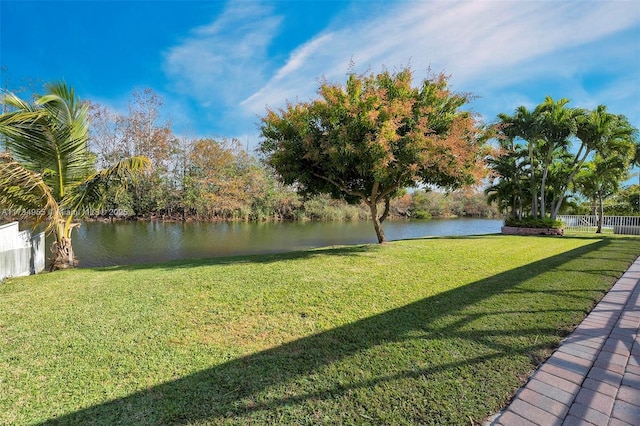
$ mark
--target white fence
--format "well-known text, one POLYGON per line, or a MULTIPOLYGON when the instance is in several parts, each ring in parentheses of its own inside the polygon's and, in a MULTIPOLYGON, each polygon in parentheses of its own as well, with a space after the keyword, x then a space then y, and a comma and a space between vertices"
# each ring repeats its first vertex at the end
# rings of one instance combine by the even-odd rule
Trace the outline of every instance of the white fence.
MULTIPOLYGON (((632 235, 640 235, 640 217, 632 216, 603 216, 602 233, 608 233, 632 235)), ((561 215, 557 217, 565 223, 565 231, 584 232, 589 232, 596 233, 598 222, 598 216, 594 215, 561 215)))
POLYGON ((0 225, 0 280, 12 276, 22 276, 41 272, 45 266, 45 238, 44 231, 32 237, 29 230, 19 231, 19 227, 18 222, 13 222, 5 225, 0 225))

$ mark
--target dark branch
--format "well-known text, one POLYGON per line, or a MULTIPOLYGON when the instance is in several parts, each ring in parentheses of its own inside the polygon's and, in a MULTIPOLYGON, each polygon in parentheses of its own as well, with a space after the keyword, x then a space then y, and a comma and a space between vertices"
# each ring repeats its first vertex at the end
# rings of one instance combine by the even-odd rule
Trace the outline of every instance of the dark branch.
POLYGON ((335 186, 349 195, 361 197, 364 200, 366 200, 366 195, 363 193, 359 191, 354 191, 350 190, 343 184, 341 184, 329 178, 312 171, 311 174, 330 183, 335 186))

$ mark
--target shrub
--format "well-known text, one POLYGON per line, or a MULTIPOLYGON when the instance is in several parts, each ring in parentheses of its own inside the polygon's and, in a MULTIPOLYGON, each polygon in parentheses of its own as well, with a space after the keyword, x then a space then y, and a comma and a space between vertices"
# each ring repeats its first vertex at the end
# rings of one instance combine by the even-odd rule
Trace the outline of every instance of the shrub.
POLYGON ((558 220, 553 220, 549 218, 544 218, 526 217, 522 219, 507 218, 505 221, 505 226, 517 227, 536 228, 561 228, 565 225, 562 221, 558 220))
POLYGON ((423 210, 417 210, 413 212, 413 218, 418 219, 430 219, 433 217, 432 216, 429 211, 423 210))

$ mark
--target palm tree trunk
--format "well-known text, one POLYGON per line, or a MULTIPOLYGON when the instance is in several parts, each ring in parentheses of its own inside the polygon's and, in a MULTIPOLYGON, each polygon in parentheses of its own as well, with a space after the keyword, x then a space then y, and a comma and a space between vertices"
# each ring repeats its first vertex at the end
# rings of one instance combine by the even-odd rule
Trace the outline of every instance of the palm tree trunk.
POLYGON ((563 196, 558 199, 553 201, 552 204, 552 213, 551 218, 552 220, 556 220, 557 216, 560 214, 560 210, 565 198, 564 196, 563 196))
POLYGON ((73 249, 71 243, 71 239, 63 236, 52 243, 51 250, 53 257, 50 264, 49 271, 59 270, 76 267, 78 262, 74 255, 73 249))
POLYGON ((72 223, 73 215, 71 215, 65 220, 60 220, 57 225, 54 233, 56 238, 50 249, 53 255, 49 269, 51 271, 76 267, 78 262, 75 256, 71 242, 71 233, 73 229, 79 225, 79 223, 72 223))
POLYGON ((602 233, 603 219, 604 211, 603 206, 603 202, 602 191, 598 191, 597 195, 598 199, 598 218, 597 229, 596 233, 602 233))
POLYGON ((530 190, 532 199, 531 208, 531 213, 532 217, 537 217, 539 208, 538 203, 538 193, 536 184, 535 179, 535 170, 536 166, 534 156, 534 148, 533 143, 529 140, 528 147, 529 152, 530 172, 530 190))
POLYGON ((74 268, 74 267, 78 266, 78 261, 73 254, 73 248, 71 245, 71 239, 62 237, 60 245, 55 241, 51 247, 51 251, 53 254, 53 258, 49 267, 49 271, 56 271, 60 269, 74 268))

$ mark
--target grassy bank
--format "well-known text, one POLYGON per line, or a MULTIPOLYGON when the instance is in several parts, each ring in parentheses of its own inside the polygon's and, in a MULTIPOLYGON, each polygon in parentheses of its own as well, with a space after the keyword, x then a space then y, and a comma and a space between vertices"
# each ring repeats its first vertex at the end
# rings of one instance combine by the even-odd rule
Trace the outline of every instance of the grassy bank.
POLYGON ((166 424, 170 423, 227 424, 267 423, 340 424, 470 424, 500 409, 534 367, 582 318, 640 253, 640 238, 587 237, 542 238, 544 237, 493 236, 406 240, 383 245, 351 246, 286 254, 175 262, 168 264, 67 271, 11 280, 0 287, 0 424, 30 424, 49 421, 65 424, 166 424))

